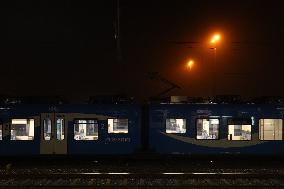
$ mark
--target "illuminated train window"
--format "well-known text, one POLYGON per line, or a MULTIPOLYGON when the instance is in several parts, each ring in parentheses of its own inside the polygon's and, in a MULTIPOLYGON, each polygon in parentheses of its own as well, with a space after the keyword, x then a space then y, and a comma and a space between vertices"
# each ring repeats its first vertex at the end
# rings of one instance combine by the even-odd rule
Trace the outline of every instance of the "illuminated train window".
POLYGON ((282 140, 282 126, 283 124, 282 119, 260 119, 259 122, 259 139, 262 140, 282 140))
POLYGON ((57 118, 56 121, 56 139, 59 140, 64 140, 64 133, 65 135, 64 131, 65 127, 64 126, 64 119, 62 118, 57 118))
POLYGON ((97 120, 75 120, 74 123, 74 139, 77 140, 97 140, 98 138, 98 124, 97 120))
POLYGON ((33 140, 34 138, 34 119, 12 119, 11 124, 11 140, 33 140))
POLYGON ((228 140, 251 140, 251 120, 249 119, 229 119, 228 122, 228 140))
POLYGON ((0 140, 2 140, 2 124, 0 122, 0 140))
POLYGON ((166 133, 186 133, 186 119, 166 119, 166 133))
POLYGON ((219 137, 219 119, 197 119, 197 139, 218 139, 219 137))
POLYGON ((44 135, 44 140, 51 140, 52 128, 52 126, 51 119, 47 118, 48 119, 44 119, 43 122, 43 130, 44 134, 43 137, 44 135))
POLYGON ((128 133, 128 119, 108 119, 108 133, 128 133))

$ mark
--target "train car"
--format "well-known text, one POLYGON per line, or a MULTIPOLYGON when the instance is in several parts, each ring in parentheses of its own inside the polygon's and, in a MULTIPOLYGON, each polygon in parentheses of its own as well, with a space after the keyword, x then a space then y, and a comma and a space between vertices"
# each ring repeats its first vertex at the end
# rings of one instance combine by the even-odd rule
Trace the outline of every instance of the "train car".
POLYGON ((7 156, 30 155, 50 155, 54 154, 77 155, 84 154, 89 155, 124 154, 133 154, 140 148, 141 144, 140 138, 141 124, 141 115, 139 106, 134 104, 57 104, 53 105, 49 104, 2 104, 0 108, 0 156, 7 156))
POLYGON ((230 104, 219 104, 209 103, 197 104, 191 103, 177 104, 165 103, 163 104, 151 104, 149 107, 149 143, 150 149, 160 154, 211 155, 233 154, 254 155, 284 155, 283 127, 284 104, 230 104))

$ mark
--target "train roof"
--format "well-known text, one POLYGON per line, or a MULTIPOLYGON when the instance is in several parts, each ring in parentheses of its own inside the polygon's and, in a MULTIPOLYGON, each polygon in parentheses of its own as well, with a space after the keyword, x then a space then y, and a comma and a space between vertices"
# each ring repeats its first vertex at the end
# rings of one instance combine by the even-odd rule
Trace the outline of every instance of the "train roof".
MULTIPOLYGON (((8 105, 29 104, 50 104, 54 105, 73 104, 77 104, 78 102, 75 103, 61 96, 18 96, 4 95, 0 95, 0 104, 4 105, 8 105)), ((90 99, 80 102, 78 103, 80 104, 133 104, 134 102, 134 98, 132 97, 128 97, 125 95, 98 95, 96 96, 92 96, 88 98, 90 99)))
MULTIPOLYGON (((238 95, 219 95, 212 97, 200 97, 178 96, 173 96, 161 98, 151 99, 148 102, 148 104, 284 104, 284 97, 278 96, 266 96, 243 98, 238 95)), ((75 104, 60 96, 6 96, 0 95, 0 104, 8 105, 27 104, 49 104, 56 105, 71 104, 75 104)), ((79 103, 80 104, 136 104, 136 103, 133 97, 129 97, 125 95, 95 95, 97 96, 92 96, 86 101, 79 103)))
POLYGON ((67 104, 68 102, 67 100, 59 96, 7 96, 1 95, 0 98, 0 104, 12 105, 21 104, 67 104))
POLYGON ((242 98, 241 96, 237 95, 216 95, 218 96, 210 97, 198 97, 178 96, 174 96, 157 99, 151 99, 150 103, 153 104, 284 104, 284 97, 278 96, 268 96, 252 97, 242 98))

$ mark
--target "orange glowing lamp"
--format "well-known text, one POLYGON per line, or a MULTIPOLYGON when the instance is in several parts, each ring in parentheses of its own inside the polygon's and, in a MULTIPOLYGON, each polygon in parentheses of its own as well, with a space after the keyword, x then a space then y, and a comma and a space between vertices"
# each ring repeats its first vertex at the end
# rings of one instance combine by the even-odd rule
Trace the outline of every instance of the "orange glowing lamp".
POLYGON ((194 61, 193 60, 189 60, 187 64, 187 66, 191 71, 192 65, 193 67, 194 61))
POLYGON ((212 37, 211 42, 213 44, 219 41, 221 38, 220 34, 216 34, 212 37))

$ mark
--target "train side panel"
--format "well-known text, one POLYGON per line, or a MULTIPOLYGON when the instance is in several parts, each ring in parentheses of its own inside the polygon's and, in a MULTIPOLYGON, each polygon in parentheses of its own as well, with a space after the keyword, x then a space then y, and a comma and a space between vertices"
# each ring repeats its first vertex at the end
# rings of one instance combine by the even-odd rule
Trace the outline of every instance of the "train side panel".
MULTIPOLYGON (((36 155, 40 154, 40 146, 41 136, 40 129, 41 131, 40 118, 40 112, 44 112, 49 111, 48 106, 40 105, 35 105, 31 106, 27 105, 20 105, 16 106, 2 106, 1 111, 1 115, 0 115, 2 127, 2 139, 0 142, 0 156, 27 155, 36 155), (34 129, 30 137, 34 138, 30 140, 20 140, 16 139, 16 136, 11 133, 11 129, 13 131, 11 124, 12 119, 23 120, 27 119, 33 120, 34 129)), ((24 137, 19 133, 17 137, 24 137)))
MULTIPOLYGON (((131 104, 90 105, 86 104, 84 105, 15 105, 3 106, 0 112, 2 128, 2 140, 0 140, 0 156, 43 155, 63 154, 76 155, 84 154, 88 155, 105 154, 131 154, 136 152, 141 146, 141 111, 139 106, 131 104), (97 129, 98 134, 95 140, 81 140, 75 137, 75 120, 86 120, 84 119, 94 120, 98 125, 97 129), (108 118, 113 120, 120 119, 127 120, 127 132, 121 133, 108 133, 108 118), (44 126, 46 120, 50 120, 50 127, 44 126), (17 125, 12 127, 14 121, 17 125), (29 127, 26 125, 33 125, 29 127)), ((85 130, 84 136, 88 135, 85 130)))
POLYGON ((243 154, 252 155, 259 154, 266 155, 275 154, 273 155, 284 154, 284 142, 282 140, 259 140, 259 119, 283 119, 283 106, 277 105, 248 105, 208 104, 160 104, 158 105, 151 105, 149 109, 150 139, 150 148, 156 152, 162 154, 243 154), (250 140, 228 140, 228 119, 250 119, 251 129, 250 140), (219 139, 201 139, 197 140, 197 126, 196 128, 197 119, 204 119, 206 118, 219 119, 219 139), (166 133, 166 120, 171 118, 178 119, 186 119, 186 133, 166 133))
POLYGON ((84 106, 76 107, 77 114, 74 118, 78 119, 78 118, 82 119, 88 117, 93 118, 98 120, 98 136, 97 140, 87 141, 89 140, 74 140, 74 124, 72 118, 68 124, 68 153, 72 155, 77 154, 111 154, 115 155, 124 154, 131 154, 136 152, 140 148, 141 142, 140 136, 141 126, 141 112, 139 107, 135 105, 89 105, 88 107, 84 106), (128 133, 108 133, 108 119, 128 119, 128 133))

